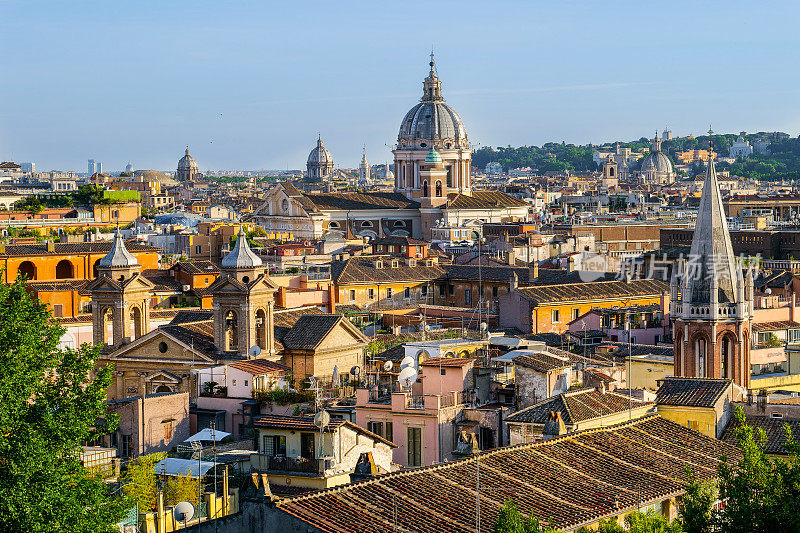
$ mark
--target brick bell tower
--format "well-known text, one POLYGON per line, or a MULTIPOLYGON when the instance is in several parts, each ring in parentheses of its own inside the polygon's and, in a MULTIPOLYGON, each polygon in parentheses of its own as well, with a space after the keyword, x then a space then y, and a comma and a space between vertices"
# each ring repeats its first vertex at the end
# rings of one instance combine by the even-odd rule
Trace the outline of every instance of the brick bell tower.
POLYGON ((674 376, 717 378, 729 378, 742 387, 750 388, 750 345, 753 302, 753 280, 751 271, 744 279, 741 266, 734 255, 713 161, 709 161, 688 261, 681 260, 673 271, 670 285, 671 293, 670 313, 673 324, 674 346, 674 376))

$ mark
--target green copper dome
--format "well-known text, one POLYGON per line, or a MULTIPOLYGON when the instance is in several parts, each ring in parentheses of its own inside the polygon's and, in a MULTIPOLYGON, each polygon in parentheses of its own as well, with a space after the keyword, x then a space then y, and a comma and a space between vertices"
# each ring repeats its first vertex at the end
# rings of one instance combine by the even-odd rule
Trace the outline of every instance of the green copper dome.
POLYGON ((441 157, 439 153, 435 149, 431 149, 427 154, 425 159, 425 163, 440 164, 443 162, 441 157))

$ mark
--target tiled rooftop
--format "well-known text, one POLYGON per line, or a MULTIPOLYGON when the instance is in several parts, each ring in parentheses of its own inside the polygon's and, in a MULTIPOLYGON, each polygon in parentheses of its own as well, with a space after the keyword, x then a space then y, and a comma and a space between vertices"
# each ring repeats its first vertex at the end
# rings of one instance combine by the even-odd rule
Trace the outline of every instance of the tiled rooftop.
POLYGON ((533 303, 538 304, 571 301, 576 301, 635 296, 659 296, 670 288, 668 284, 659 280, 645 279, 644 280, 591 282, 585 283, 573 283, 557 285, 542 285, 520 288, 519 292, 533 303))
POLYGON ((581 390, 568 392, 557 395, 537 404, 514 413, 508 417, 507 421, 512 422, 538 424, 545 424, 551 411, 560 411, 564 424, 573 424, 626 411, 630 408, 637 408, 648 403, 633 399, 629 401, 630 397, 612 392, 603 393, 593 388, 589 388, 581 390))
MULTIPOLYGON (((765 453, 784 455, 789 453, 785 447, 787 440, 784 425, 788 423, 792 431, 792 435, 796 438, 800 433, 800 419, 790 418, 773 418, 763 415, 745 415, 745 424, 756 429, 763 429, 766 435, 766 441, 764 449, 765 453)), ((738 442, 737 437, 737 429, 739 425, 736 419, 732 417, 722 436, 722 440, 732 445, 736 446, 738 442)))
POLYGON ((663 405, 702 407, 712 407, 732 384, 732 380, 728 379, 695 378, 687 377, 668 377, 663 380, 657 392, 657 404, 663 405))
POLYGON ((544 442, 503 448, 451 463, 378 476, 372 479, 281 501, 277 508, 324 531, 340 533, 390 532, 396 523, 398 531, 442 531, 467 533, 476 531, 474 492, 479 471, 480 488, 503 488, 481 491, 481 531, 492 531, 499 509, 511 495, 522 513, 552 522, 555 528, 572 530, 605 516, 635 509, 638 504, 656 501, 682 493, 686 483, 686 467, 690 467, 699 479, 715 478, 720 455, 735 461, 742 456, 736 448, 656 416, 650 416, 630 423, 577 433, 544 442))

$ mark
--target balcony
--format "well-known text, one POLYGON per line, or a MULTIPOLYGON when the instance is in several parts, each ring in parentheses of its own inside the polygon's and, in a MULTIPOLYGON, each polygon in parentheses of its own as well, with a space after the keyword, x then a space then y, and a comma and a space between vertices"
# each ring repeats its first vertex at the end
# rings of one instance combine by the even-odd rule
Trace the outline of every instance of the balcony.
POLYGON ((265 471, 269 471, 288 472, 303 475, 310 475, 314 476, 324 474, 324 469, 325 465, 321 463, 322 459, 314 459, 310 460, 301 457, 295 458, 280 456, 270 456, 258 453, 251 456, 251 464, 256 470, 265 471))

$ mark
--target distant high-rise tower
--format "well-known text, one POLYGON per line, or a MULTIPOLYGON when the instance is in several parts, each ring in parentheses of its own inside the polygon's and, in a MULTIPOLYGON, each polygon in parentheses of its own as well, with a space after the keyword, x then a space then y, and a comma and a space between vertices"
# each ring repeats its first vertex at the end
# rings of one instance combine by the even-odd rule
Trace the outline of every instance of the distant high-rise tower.
POLYGON ((100 174, 102 174, 103 170, 102 162, 101 161, 97 161, 95 164, 95 168, 97 173, 100 174))
POLYGON ((96 163, 94 159, 89 159, 88 161, 88 165, 87 169, 88 173, 90 176, 96 173, 97 172, 96 167, 96 163))
POLYGON ((746 388, 750 385, 751 366, 750 362, 752 309, 753 305, 753 279, 751 270, 744 278, 741 266, 734 255, 726 218, 713 161, 709 161, 698 212, 688 263, 681 261, 673 272, 670 285, 670 315, 673 322, 674 376, 732 379, 737 384, 746 388))
POLYGON ((366 157, 365 144, 362 153, 362 158, 359 167, 359 185, 363 184, 366 185, 370 180, 370 168, 366 157))

